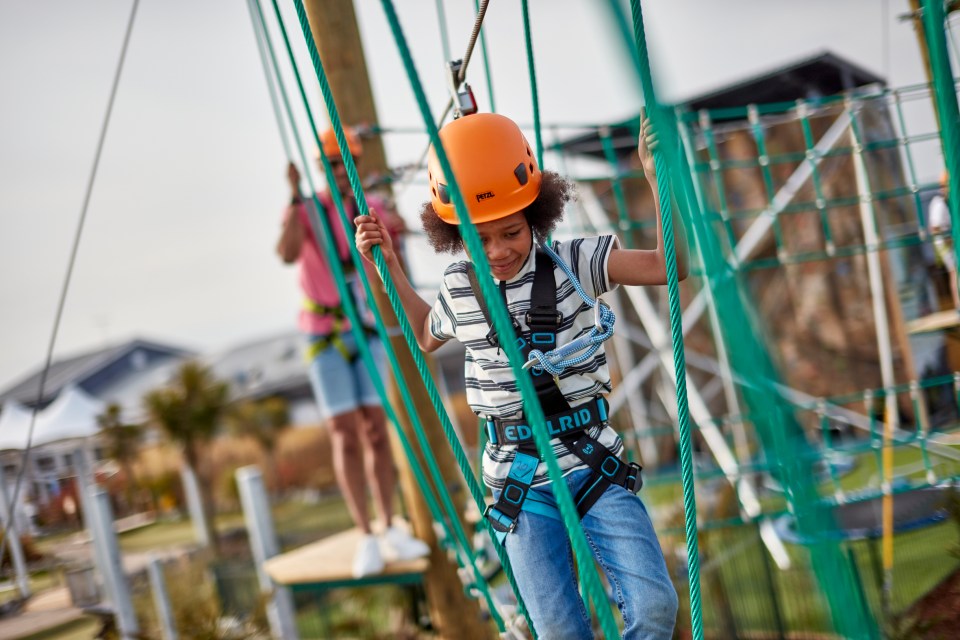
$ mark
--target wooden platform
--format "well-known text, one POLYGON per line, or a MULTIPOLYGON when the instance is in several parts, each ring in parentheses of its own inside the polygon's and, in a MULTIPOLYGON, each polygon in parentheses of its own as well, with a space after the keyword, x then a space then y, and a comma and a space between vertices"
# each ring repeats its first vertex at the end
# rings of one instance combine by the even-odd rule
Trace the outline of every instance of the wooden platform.
POLYGON ((388 562, 382 573, 358 579, 352 576, 352 561, 362 534, 359 529, 353 528, 272 558, 263 564, 265 571, 277 584, 289 586, 310 586, 328 588, 343 586, 358 586, 366 584, 401 583, 419 582, 429 565, 428 557, 408 561, 388 562))
POLYGON ((953 309, 947 309, 907 322, 907 331, 911 334, 927 333, 960 327, 960 312, 953 309))

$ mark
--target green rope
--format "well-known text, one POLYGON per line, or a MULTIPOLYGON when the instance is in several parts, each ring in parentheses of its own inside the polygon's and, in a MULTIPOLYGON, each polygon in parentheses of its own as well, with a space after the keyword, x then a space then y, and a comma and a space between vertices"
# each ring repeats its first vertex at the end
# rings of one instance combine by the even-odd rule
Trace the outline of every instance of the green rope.
MULTIPOLYGON (((545 423, 545 417, 538 401, 531 377, 522 367, 523 361, 516 346, 508 341, 503 347, 516 377, 531 425, 538 450, 548 469, 550 479, 562 518, 570 536, 573 549, 583 568, 590 567, 587 573, 591 594, 605 638, 616 638, 619 634, 602 587, 570 493, 551 447, 545 423)), ((439 137, 439 132, 431 117, 425 94, 391 0, 381 0, 413 91, 442 169, 449 180, 448 189, 461 222, 461 232, 479 276, 481 292, 492 312, 494 326, 501 335, 509 335, 513 328, 504 305, 490 276, 490 268, 475 227, 471 222, 460 190, 439 137)), ((378 255, 378 266, 381 270, 381 276, 387 276, 385 267, 378 255)))
POLYGON ((815 204, 819 216, 827 254, 832 255, 835 250, 835 244, 832 237, 831 227, 828 220, 826 204, 820 172, 820 159, 816 151, 816 146, 809 117, 809 109, 804 101, 798 100, 797 111, 803 133, 806 153, 806 158, 811 170, 811 177, 816 197, 815 204))
POLYGON ((532 38, 531 33, 528 0, 521 1, 527 62, 530 81, 535 139, 536 154, 538 165, 543 170, 543 146, 541 130, 539 101, 535 66, 534 62, 532 38))
MULTIPOLYGON (((482 27, 479 35, 481 46, 481 52, 488 91, 490 103, 490 111, 496 114, 496 110, 492 78, 488 56, 488 50, 485 37, 485 31, 482 27)), ((479 14, 480 8, 480 0, 475 0, 475 14, 479 14)))
POLYGON ((622 183, 622 176, 611 138, 609 127, 601 127, 598 132, 604 156, 611 168, 612 175, 610 179, 619 223, 619 231, 624 234, 624 248, 633 249, 635 244, 634 239, 633 226, 629 218, 629 211, 627 205, 622 183))
MULTIPOLYGON (((469 490, 482 513, 485 506, 482 491, 470 472, 469 462, 446 412, 423 355, 417 345, 416 339, 400 303, 399 296, 387 272, 381 251, 376 247, 374 254, 376 265, 381 274, 387 274, 384 282, 390 302, 427 391, 469 490)), ((340 148, 348 149, 340 118, 310 28, 302 0, 294 0, 301 27, 340 148)), ((469 543, 457 517, 450 517, 453 531, 469 561, 477 586, 487 601, 490 612, 500 630, 504 630, 504 624, 477 564, 469 543)), ((352 155, 346 153, 343 158, 360 215, 369 215, 369 211, 352 155)), ((418 419, 416 408, 405 385, 398 379, 398 384, 422 450, 427 453, 429 446, 418 419)), ((349 247, 368 298, 373 300, 373 294, 363 266, 363 259, 352 242, 349 247)), ((453 514, 457 513, 447 492, 442 489, 442 476, 436 468, 437 489, 448 511, 453 514)), ((515 592, 517 588, 504 552, 497 546, 501 562, 515 592)), ((401 371, 389 340, 384 345, 393 370, 401 371)), ((337 209, 346 228, 349 224, 342 209, 337 209)), ((435 468, 435 462, 425 455, 428 466, 435 468)), ((305 106, 309 102, 300 84, 305 106)), ((316 127, 311 116, 311 125, 317 138, 316 127)), ((328 164, 324 156, 324 165, 328 164)))
MULTIPOLYGON (((473 568, 480 590, 487 600, 491 613, 498 625, 502 627, 502 621, 496 609, 459 522, 456 511, 443 488, 444 483, 434 457, 426 443, 413 401, 402 379, 398 380, 398 386, 411 419, 426 463, 434 480, 433 486, 442 498, 450 516, 448 524, 430 489, 431 485, 416 462, 417 458, 389 402, 381 378, 375 374, 372 378, 385 410, 395 428, 404 451, 410 460, 416 480, 424 490, 427 504, 433 518, 440 523, 449 540, 451 525, 461 546, 456 551, 461 566, 469 565, 473 568)), ((316 127, 277 4, 274 0, 273 5, 297 82, 321 156, 331 195, 345 229, 349 225, 329 161, 323 153, 316 127)), ((342 268, 337 260, 329 260, 330 264, 362 358, 369 371, 377 371, 362 331, 362 325, 351 296, 347 289, 342 268)), ((327 217, 318 215, 321 207, 309 173, 305 171, 310 188, 313 192, 314 209, 311 213, 315 229, 323 229, 323 243, 328 256, 338 255, 327 217)), ((377 330, 392 367, 399 371, 399 366, 388 334, 381 317, 374 311, 377 322, 377 330)), ((358 266, 358 273, 363 274, 362 259, 351 244, 353 260, 358 266)), ((306 167, 306 156, 297 137, 297 144, 302 161, 306 167)), ((372 299, 372 293, 366 280, 362 277, 368 299, 372 299)), ((292 127, 295 122, 284 93, 285 102, 292 127)), ((345 140, 340 140, 342 148, 346 148, 345 140)))
POLYGON ((699 124, 707 147, 709 162, 708 166, 716 192, 719 216, 724 228, 728 245, 730 259, 736 264, 739 262, 736 254, 737 239, 732 225, 730 213, 728 209, 722 170, 723 166, 719 154, 710 114, 706 110, 702 110, 699 115, 699 124))
POLYGON ((448 31, 447 30, 447 24, 443 0, 436 0, 435 3, 441 40, 442 52, 444 60, 451 60, 448 31))
MULTIPOLYGON (((391 422, 395 427, 403 449, 408 456, 413 456, 413 450, 405 434, 399 427, 399 422, 389 402, 382 379, 378 373, 379 369, 372 359, 353 298, 346 286, 345 279, 341 277, 335 277, 336 284, 352 327, 361 357, 369 371, 375 372, 372 379, 379 397, 391 422)), ((249 0, 248 4, 251 8, 251 15, 259 22, 261 33, 265 34, 265 42, 289 122, 291 126, 301 162, 307 167, 307 155, 304 151, 296 130, 296 124, 286 91, 280 79, 279 68, 271 41, 266 28, 266 22, 257 0, 249 0)), ((317 242, 323 245, 327 255, 338 255, 328 218, 319 216, 321 207, 309 172, 305 172, 308 184, 313 194, 314 208, 308 210, 317 242)), ((432 493, 428 492, 426 498, 431 514, 446 528, 440 509, 432 493)), ((331 266, 335 276, 343 276, 342 267, 338 261, 331 261, 331 266)), ((419 467, 415 465, 414 472, 418 482, 426 483, 426 479, 419 467)), ((337 189, 331 172, 327 172, 326 177, 331 191, 337 189)), ((381 340, 389 340, 385 327, 377 326, 381 340)), ((342 211, 342 200, 338 203, 342 211)), ((293 73, 298 74, 296 66, 293 73)))
POLYGON ((897 121, 900 128, 902 144, 907 162, 909 180, 914 202, 915 214, 921 239, 926 239, 927 233, 927 223, 923 211, 923 207, 919 192, 918 183, 910 142, 910 138, 907 131, 902 102, 900 97, 901 93, 893 89, 892 94, 894 103, 896 107, 897 121))
MULTIPOLYGON (((703 634, 699 570, 699 557, 690 424, 686 390, 686 372, 675 243, 667 161, 661 147, 667 147, 671 141, 661 137, 661 143, 653 153, 654 158, 661 215, 661 223, 666 264, 668 293, 677 395, 679 443, 683 484, 686 539, 690 581, 689 586, 692 634, 696 640, 702 640, 703 634)), ((642 10, 639 0, 631 0, 636 44, 640 63, 639 72, 648 114, 655 131, 666 132, 667 128, 660 122, 664 117, 657 102, 651 76, 643 23, 642 10)))
POLYGON ((248 0, 247 4, 262 66, 275 119, 285 156, 289 161, 293 161, 294 155, 287 134, 278 100, 275 82, 279 83, 271 71, 269 66, 266 40, 270 37, 264 33, 266 24, 256 18, 259 11, 258 0, 248 0))
POLYGON ((960 113, 945 35, 946 18, 943 0, 923 0, 922 5, 923 26, 927 48, 933 74, 933 86, 939 118, 942 149, 949 178, 949 207, 951 220, 954 255, 960 265, 960 113))

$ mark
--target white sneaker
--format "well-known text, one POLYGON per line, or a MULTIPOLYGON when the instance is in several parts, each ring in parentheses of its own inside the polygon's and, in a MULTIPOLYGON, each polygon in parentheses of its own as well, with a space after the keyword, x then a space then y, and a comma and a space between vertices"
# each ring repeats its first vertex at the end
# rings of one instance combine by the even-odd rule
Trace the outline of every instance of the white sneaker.
POLYGON ((371 534, 362 537, 357 547, 353 561, 352 571, 354 578, 360 578, 381 573, 384 567, 384 562, 380 552, 377 538, 371 534))
POLYGON ((426 543, 414 537, 405 531, 396 527, 390 526, 384 531, 382 538, 385 554, 392 560, 398 561, 411 560, 417 558, 428 556, 430 553, 430 548, 426 543))

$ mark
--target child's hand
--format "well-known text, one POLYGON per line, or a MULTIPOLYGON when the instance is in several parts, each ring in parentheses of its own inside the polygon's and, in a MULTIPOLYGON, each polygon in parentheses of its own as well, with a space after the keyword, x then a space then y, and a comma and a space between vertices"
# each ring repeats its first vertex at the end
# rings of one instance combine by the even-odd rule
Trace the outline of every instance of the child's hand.
POLYGON ((641 110, 641 130, 638 143, 638 154, 642 163, 644 172, 648 179, 655 179, 655 165, 653 156, 653 152, 657 147, 658 141, 652 127, 650 119, 646 117, 645 112, 641 110))
POLYGON ((293 196, 298 196, 300 193, 300 174, 297 167, 293 162, 289 162, 287 168, 287 179, 293 196))
POLYGON ((357 248, 366 260, 372 263, 374 262, 372 251, 373 247, 379 245, 386 263, 392 261, 395 257, 392 238, 381 220, 374 215, 356 217, 354 221, 356 228, 355 240, 357 248))

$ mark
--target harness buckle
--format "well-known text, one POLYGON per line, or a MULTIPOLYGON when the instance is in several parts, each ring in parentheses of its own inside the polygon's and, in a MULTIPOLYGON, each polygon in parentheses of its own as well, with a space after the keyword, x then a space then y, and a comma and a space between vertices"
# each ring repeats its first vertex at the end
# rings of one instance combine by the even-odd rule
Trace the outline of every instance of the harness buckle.
POLYGON ((636 494, 641 490, 643 483, 641 475, 642 467, 633 461, 628 464, 628 469, 624 487, 629 491, 636 494))
POLYGON ((531 308, 526 312, 525 317, 526 324, 533 330, 534 327, 541 328, 550 328, 556 330, 560 325, 563 319, 563 314, 555 309, 531 308))
POLYGON ((497 532, 508 534, 513 533, 517 525, 516 519, 511 519, 496 508, 494 504, 489 504, 484 511, 483 516, 497 532))

